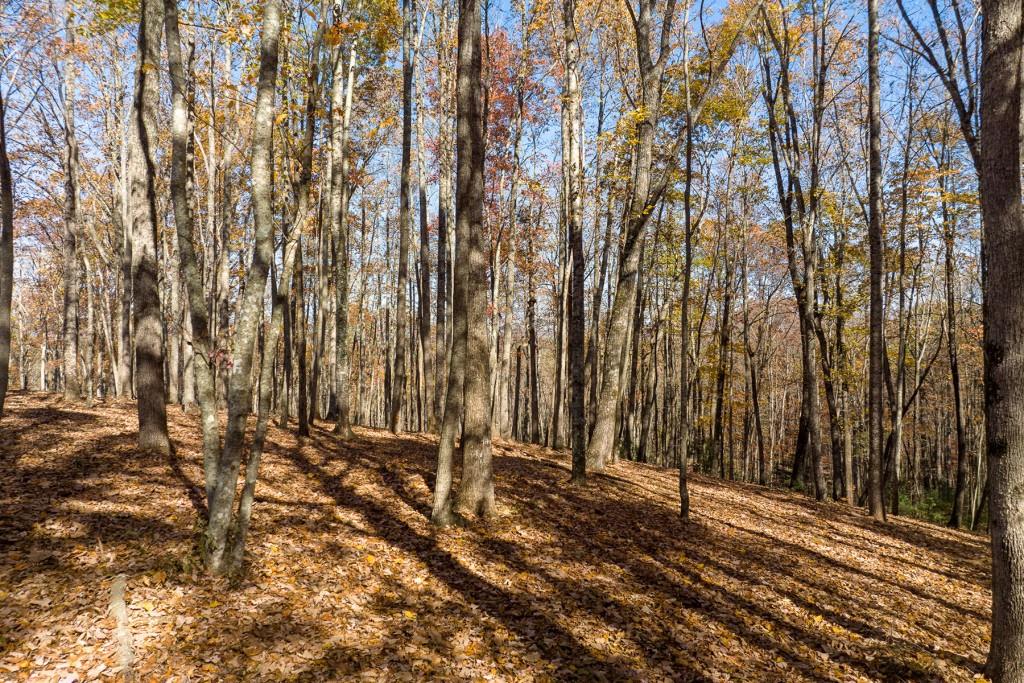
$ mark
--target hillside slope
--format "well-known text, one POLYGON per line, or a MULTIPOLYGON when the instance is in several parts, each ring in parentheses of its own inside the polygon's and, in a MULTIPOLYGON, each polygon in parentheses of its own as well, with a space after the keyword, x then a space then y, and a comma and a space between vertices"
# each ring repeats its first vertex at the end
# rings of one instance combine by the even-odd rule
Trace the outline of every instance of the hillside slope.
POLYGON ((902 519, 879 527, 861 513, 786 492, 693 477, 691 524, 677 520, 676 472, 630 463, 616 464, 584 489, 569 488, 566 456, 514 443, 497 443, 495 469, 503 517, 488 527, 433 532, 428 520, 434 449, 431 438, 361 429, 340 451, 327 428, 300 442, 292 431, 271 430, 255 508, 246 576, 233 584, 206 579, 197 566, 195 547, 203 503, 197 420, 171 409, 176 458, 141 457, 134 449, 135 410, 133 404, 68 405, 52 394, 14 394, 0 429, 0 679, 111 680, 117 672, 117 650, 107 605, 113 577, 124 573, 136 671, 141 680, 752 680, 971 680, 987 649, 989 600, 988 549, 984 538, 902 519))

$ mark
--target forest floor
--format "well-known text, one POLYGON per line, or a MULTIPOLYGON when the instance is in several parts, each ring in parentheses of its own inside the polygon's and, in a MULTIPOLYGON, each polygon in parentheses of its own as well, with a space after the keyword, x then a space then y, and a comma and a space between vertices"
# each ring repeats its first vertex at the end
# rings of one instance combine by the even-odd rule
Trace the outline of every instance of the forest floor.
POLYGON ((495 443, 497 495, 503 515, 491 525, 434 532, 428 520, 435 440, 362 428, 341 449, 326 427, 301 440, 291 431, 272 429, 258 487, 245 576, 233 582, 207 579, 198 564, 196 547, 204 509, 198 420, 169 407, 176 457, 141 456, 134 448, 136 420, 133 403, 67 404, 55 395, 15 393, 0 427, 0 680, 66 681, 119 679, 114 617, 107 613, 111 584, 122 573, 138 681, 321 680, 546 680, 625 681, 970 680, 981 669, 988 642, 989 552, 984 537, 901 518, 881 526, 859 511, 784 491, 691 477, 692 522, 678 520, 676 471, 620 462, 582 488, 569 487, 568 455, 511 442, 495 443))

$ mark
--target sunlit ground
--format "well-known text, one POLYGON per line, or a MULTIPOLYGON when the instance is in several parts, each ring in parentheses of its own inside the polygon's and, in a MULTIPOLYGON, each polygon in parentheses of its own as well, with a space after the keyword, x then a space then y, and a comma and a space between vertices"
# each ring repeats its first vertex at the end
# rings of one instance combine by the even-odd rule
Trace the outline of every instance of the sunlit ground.
POLYGON ((970 680, 982 665, 988 641, 989 576, 987 543, 983 537, 904 520, 877 527, 863 513, 786 492, 692 477, 692 523, 678 520, 675 471, 628 463, 616 464, 584 488, 569 488, 567 456, 510 442, 495 445, 495 468, 502 518, 491 526, 434 533, 428 519, 435 447, 431 438, 362 429, 340 449, 326 427, 299 441, 293 431, 271 430, 255 506, 246 575, 234 584, 205 578, 197 561, 196 544, 204 506, 197 420, 170 408, 176 458, 141 457, 134 449, 135 407, 128 403, 68 405, 55 395, 14 393, 0 428, 0 679, 63 680, 113 679, 118 673, 117 647, 107 606, 112 579, 125 573, 135 672, 141 680, 749 680, 970 680))

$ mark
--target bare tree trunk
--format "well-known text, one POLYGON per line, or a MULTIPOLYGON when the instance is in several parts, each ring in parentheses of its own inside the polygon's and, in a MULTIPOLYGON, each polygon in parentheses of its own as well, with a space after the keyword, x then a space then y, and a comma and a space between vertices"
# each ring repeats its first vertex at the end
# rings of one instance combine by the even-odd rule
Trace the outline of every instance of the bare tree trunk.
POLYGON ((1020 350, 1024 337, 1024 307, 1020 294, 1024 286, 1024 217, 1020 173, 1022 146, 1021 132, 1022 48, 1022 4, 1008 0, 984 0, 983 5, 981 88, 981 169, 980 188, 985 247, 983 269, 984 304, 985 412, 990 494, 989 504, 992 556, 992 638, 985 673, 995 683, 1018 683, 1024 680, 1024 556, 1024 498, 1019 494, 1024 487, 1024 367, 1020 350))
POLYGON ((423 84, 420 70, 416 72, 417 90, 416 127, 417 151, 417 170, 420 232, 418 286, 419 311, 418 320, 421 354, 421 404, 426 430, 430 432, 437 432, 436 414, 432 408, 432 393, 429 388, 434 377, 435 352, 431 335, 431 313, 430 238, 427 211, 426 169, 424 147, 426 143, 423 122, 423 84))
MULTIPOLYGON (((79 297, 79 265, 78 242, 80 216, 79 211, 79 152, 75 124, 76 81, 72 54, 67 54, 62 65, 64 97, 64 152, 63 163, 65 191, 63 213, 64 224, 63 245, 64 257, 63 354, 64 398, 75 402, 81 399, 81 382, 79 374, 79 328, 78 319, 79 297)), ((69 49, 73 50, 75 43, 75 29, 72 23, 72 11, 70 5, 66 7, 65 30, 69 49)))
MULTIPOLYGON (((117 201, 115 205, 121 229, 120 270, 121 298, 119 304, 119 325, 117 371, 120 396, 132 396, 134 392, 132 338, 132 303, 133 297, 132 258, 132 226, 134 210, 131 208, 129 159, 130 155, 129 132, 125 133, 121 153, 121 171, 119 175, 120 186, 116 192, 117 201)), ((134 132, 134 124, 129 124, 128 131, 134 132)))
POLYGON ((172 134, 171 191, 179 254, 179 261, 186 292, 192 333, 193 371, 201 417, 206 495, 208 504, 213 493, 214 477, 220 453, 220 438, 213 367, 215 363, 213 340, 202 277, 194 245, 194 227, 189 181, 188 152, 188 108, 185 89, 185 75, 182 62, 176 0, 164 0, 164 23, 166 28, 168 61, 172 90, 172 134))
MULTIPOLYGON (((253 130, 251 174, 255 224, 255 243, 237 318, 228 393, 228 415, 223 450, 219 459, 209 509, 210 517, 205 540, 205 557, 208 569, 216 575, 237 570, 238 546, 244 543, 244 524, 238 524, 233 541, 230 536, 232 517, 245 431, 251 407, 251 371, 258 326, 261 319, 268 271, 273 258, 272 141, 280 27, 280 0, 267 0, 264 4, 259 69, 253 130)), ((258 458, 251 457, 247 464, 243 497, 252 498, 250 488, 254 487, 258 458)), ((245 518, 240 510, 239 522, 245 518)))
POLYGON ((869 508, 874 519, 881 521, 885 519, 885 509, 882 490, 883 406, 883 334, 882 279, 884 266, 882 208, 881 114, 880 109, 878 51, 879 30, 878 25, 878 0, 868 0, 869 149, 869 222, 870 278, 870 310, 869 397, 868 406, 869 428, 869 508))
POLYGON ((95 394, 95 353, 96 347, 95 310, 92 280, 92 268, 89 258, 83 255, 86 297, 86 327, 84 337, 81 343, 84 375, 84 397, 87 405, 92 407, 95 394))
POLYGON ((303 261, 303 251, 302 238, 300 233, 296 251, 296 264, 295 268, 297 305, 296 314, 298 369, 297 377, 298 385, 297 407, 298 417, 298 435, 303 436, 309 436, 309 404, 307 364, 307 341, 308 331, 307 326, 305 276, 303 261))
POLYGON ((724 293, 721 305, 721 313, 719 321, 719 344, 716 374, 715 397, 715 407, 712 440, 712 455, 718 458, 719 464, 719 476, 724 479, 726 475, 726 466, 724 454, 723 433, 723 419, 725 407, 725 397, 724 392, 727 367, 730 356, 730 320, 733 276, 732 267, 733 260, 729 254, 728 237, 723 242, 724 293))
POLYGON ((546 445, 557 450, 563 448, 561 418, 563 405, 566 350, 566 307, 569 290, 569 280, 568 276, 570 267, 566 232, 564 222, 564 207, 559 231, 559 260, 558 283, 556 289, 558 309, 555 318, 554 377, 551 397, 551 417, 550 426, 545 441, 546 445))
POLYGON ((138 64, 132 126, 134 135, 131 159, 131 201, 133 216, 132 251, 133 310, 136 341, 135 347, 136 385, 139 426, 139 449, 168 454, 171 449, 167 428, 164 376, 164 345, 161 317, 157 252, 156 162, 157 130, 157 110, 159 103, 159 66, 163 28, 162 3, 158 0, 142 0, 138 42, 138 64))
MULTIPOLYGON (((14 230, 13 215, 14 210, 13 203, 14 190, 9 157, 7 149, 6 103, 0 91, 0 417, 2 419, 9 380, 11 341, 11 308, 12 304, 14 256, 13 245, 14 230)), ((44 339, 40 358, 41 366, 45 366, 46 344, 44 339)), ((45 380, 40 382, 40 390, 45 390, 45 380)))
POLYGON ((527 250, 527 260, 531 265, 528 275, 527 308, 527 324, 529 363, 530 407, 528 437, 531 443, 540 443, 541 435, 539 405, 539 396, 538 353, 536 327, 536 302, 535 274, 532 265, 535 254, 532 230, 527 232, 528 245, 527 250))
POLYGON ((443 150, 439 171, 438 212, 437 283, 435 345, 436 353, 433 410, 435 423, 440 424, 444 411, 446 382, 448 375, 448 312, 447 308, 448 291, 452 284, 449 280, 447 259, 449 238, 449 210, 451 191, 451 174, 450 159, 445 163, 444 158, 450 154, 443 150))
POLYGON ((634 22, 638 70, 640 79, 639 98, 644 116, 637 121, 636 140, 633 151, 635 168, 631 192, 628 198, 624 229, 625 234, 620 253, 618 280, 609 317, 609 324, 604 353, 602 379, 594 428, 586 453, 587 471, 601 471, 612 456, 617 422, 617 408, 620 401, 622 367, 636 294, 640 254, 639 243, 648 223, 657 197, 652 195, 652 182, 654 139, 660 109, 662 90, 662 77, 665 68, 675 4, 674 0, 669 0, 662 17, 657 55, 651 55, 654 14, 657 4, 652 0, 641 0, 634 22))
POLYGON ((403 76, 402 149, 400 189, 399 241, 396 295, 394 355, 394 370, 388 428, 393 433, 398 433, 405 394, 406 374, 406 322, 409 238, 411 227, 411 147, 413 95, 412 90, 414 70, 413 49, 414 32, 412 23, 415 10, 413 0, 403 0, 402 67, 403 76))
MULTIPOLYGON (((348 221, 349 199, 348 166, 348 140, 355 72, 354 68, 356 55, 355 47, 350 45, 346 50, 339 47, 334 54, 334 79, 332 93, 332 151, 331 162, 332 166, 330 199, 332 231, 334 250, 336 344, 335 348, 336 376, 335 388, 338 404, 337 421, 334 431, 344 439, 351 438, 349 368, 348 347, 348 248, 349 236, 348 221)), ((341 22, 340 5, 335 5, 335 22, 341 22)))
POLYGON ((686 522, 689 518, 688 469, 690 443, 691 422, 690 411, 690 340, 691 334, 690 311, 690 296, 692 277, 693 251, 692 180, 693 140, 689 103, 690 95, 688 62, 686 62, 684 75, 687 101, 687 122, 683 208, 684 212, 684 259, 682 277, 680 349, 680 443, 678 483, 678 491, 680 498, 680 516, 686 522))
MULTIPOLYGON (((957 341, 957 316, 955 300, 955 266, 954 262, 955 236, 955 223, 949 209, 946 191, 946 176, 940 171, 939 180, 943 226, 947 348, 950 370, 955 418, 957 458, 956 480, 951 515, 947 525, 953 528, 959 528, 963 522, 969 465, 967 454, 966 431, 964 415, 957 341)), ((943 157, 948 152, 944 148, 943 157)))
POLYGON ((576 29, 576 0, 562 0, 565 74, 562 115, 564 122, 562 130, 568 134, 563 149, 567 155, 562 162, 563 182, 567 192, 565 204, 571 266, 569 327, 570 407, 572 454, 572 483, 581 484, 586 482, 586 443, 584 405, 584 359, 585 347, 583 225, 583 144, 582 97, 580 87, 580 47, 576 29))
POLYGON ((480 0, 460 0, 458 44, 457 133, 456 243, 457 247, 456 268, 463 271, 465 295, 464 407, 462 445, 463 465, 456 511, 462 517, 490 518, 496 513, 494 494, 490 438, 491 416, 490 395, 491 373, 487 327, 488 281, 483 208, 485 148, 485 122, 482 97, 480 0))

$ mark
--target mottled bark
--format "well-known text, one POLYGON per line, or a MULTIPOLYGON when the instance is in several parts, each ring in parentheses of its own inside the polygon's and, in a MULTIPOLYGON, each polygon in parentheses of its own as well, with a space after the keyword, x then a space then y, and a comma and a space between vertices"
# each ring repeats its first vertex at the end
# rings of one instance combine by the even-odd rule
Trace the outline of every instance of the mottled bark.
POLYGON ((572 482, 584 483, 586 479, 586 445, 584 405, 584 359, 585 349, 583 223, 583 145, 582 96, 580 86, 580 47, 576 27, 576 0, 563 0, 562 7, 565 73, 562 111, 563 131, 567 136, 563 149, 565 156, 562 161, 563 182, 567 195, 565 199, 566 220, 571 258, 571 280, 568 329, 570 384, 570 413, 572 456, 572 482))
POLYGON ((462 474, 455 511, 462 517, 489 518, 496 514, 491 457, 491 412, 490 397, 491 373, 487 325, 488 281, 484 211, 485 122, 482 92, 480 0, 459 0, 457 100, 456 271, 461 270, 465 288, 465 314, 466 320, 463 394, 462 474))
MULTIPOLYGON (((73 52, 65 57, 61 71, 63 80, 64 148, 63 161, 64 183, 63 221, 63 257, 64 273, 62 373, 64 378, 64 397, 70 401, 81 400, 81 379, 79 373, 79 277, 80 271, 78 241, 80 227, 79 202, 80 198, 79 177, 79 151, 75 121, 76 80, 73 52)), ((70 5, 66 8, 65 31, 69 51, 73 51, 75 42, 75 32, 70 5)))
POLYGON ((138 63, 132 125, 133 134, 130 169, 131 173, 133 313, 135 333, 135 380, 139 425, 139 448, 167 454, 171 449, 167 428, 164 371, 164 342, 161 315, 157 253, 157 228, 156 183, 157 111, 159 104, 159 73, 161 45, 163 32, 163 8, 161 0, 142 0, 140 24, 138 34, 138 63))
MULTIPOLYGON (((245 432, 251 407, 251 381, 253 354, 264 301, 264 293, 273 253, 272 140, 280 26, 280 0, 267 0, 264 4, 257 90, 254 116, 251 171, 255 226, 255 239, 251 263, 246 276, 245 288, 237 315, 232 354, 233 361, 228 380, 228 414, 222 454, 217 465, 204 548, 207 567, 214 574, 230 573, 239 567, 237 550, 230 547, 232 540, 229 536, 245 432)), ((246 470, 246 487, 254 486, 258 460, 250 457, 246 470)), ((236 528, 235 547, 244 541, 244 536, 239 539, 236 528)))
POLYGON ((409 240, 411 228, 411 150, 413 96, 412 89, 414 71, 413 48, 413 17, 415 10, 412 0, 403 0, 402 65, 402 128, 399 225, 398 229, 399 237, 395 316, 394 365, 390 411, 388 421, 388 429, 395 434, 399 431, 401 414, 405 397, 406 371, 406 332, 409 240))
MULTIPOLYGON (((336 339, 335 344, 337 420, 334 431, 344 439, 351 438, 350 395, 349 383, 350 371, 348 353, 348 248, 349 238, 348 217, 349 201, 348 164, 348 142, 356 52, 353 45, 346 49, 337 48, 334 53, 334 68, 331 107, 332 124, 331 131, 331 164, 330 205, 334 254, 336 339)), ((335 22, 341 22, 340 5, 335 5, 335 22)))

